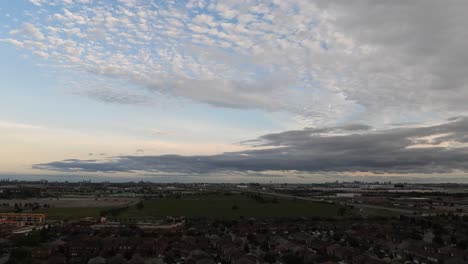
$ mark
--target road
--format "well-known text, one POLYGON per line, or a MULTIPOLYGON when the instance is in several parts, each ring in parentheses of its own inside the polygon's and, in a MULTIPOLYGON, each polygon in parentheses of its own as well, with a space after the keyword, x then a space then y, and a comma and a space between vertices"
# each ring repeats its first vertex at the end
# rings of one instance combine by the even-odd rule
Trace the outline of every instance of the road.
MULTIPOLYGON (((376 205, 366 204, 362 204, 346 203, 346 205, 354 206, 355 208, 362 209, 384 210, 406 215, 413 215, 415 211, 406 209, 389 207, 376 205)), ((282 198, 301 200, 319 202, 326 202, 326 201, 314 198, 297 196, 272 192, 269 192, 254 190, 243 189, 240 191, 254 193, 264 195, 272 196, 282 198)))

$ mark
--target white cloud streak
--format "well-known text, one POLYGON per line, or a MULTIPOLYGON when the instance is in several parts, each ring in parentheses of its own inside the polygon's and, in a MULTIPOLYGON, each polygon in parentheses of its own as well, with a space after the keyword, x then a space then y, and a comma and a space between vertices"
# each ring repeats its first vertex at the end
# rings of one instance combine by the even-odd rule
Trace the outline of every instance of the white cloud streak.
POLYGON ((28 130, 33 129, 41 129, 42 127, 40 126, 29 124, 13 122, 4 121, 0 121, 0 128, 3 129, 24 129, 28 130))

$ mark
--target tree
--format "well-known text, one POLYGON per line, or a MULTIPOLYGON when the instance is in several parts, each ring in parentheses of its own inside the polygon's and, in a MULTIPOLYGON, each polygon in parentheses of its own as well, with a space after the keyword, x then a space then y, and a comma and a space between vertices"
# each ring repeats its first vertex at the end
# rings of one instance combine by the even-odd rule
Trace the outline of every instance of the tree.
POLYGON ((344 207, 339 207, 338 211, 338 215, 340 216, 344 216, 346 213, 347 209, 344 207))
POLYGON ((443 245, 444 243, 443 239, 438 235, 436 235, 433 240, 434 242, 440 245, 443 245))
POLYGON ((276 261, 276 255, 275 255, 272 253, 266 253, 264 257, 264 261, 268 263, 275 263, 276 261))
POLYGON ((249 253, 250 252, 250 248, 247 242, 246 244, 245 242, 244 247, 244 252, 249 253))
POLYGON ((289 264, 299 264, 303 263, 303 259, 291 253, 288 254, 284 255, 283 258, 284 263, 289 264))
POLYGON ((269 245, 267 241, 263 241, 260 245, 260 249, 264 251, 268 251, 269 249, 269 245))
POLYGON ((257 239, 255 235, 251 233, 250 232, 247 236, 248 241, 253 244, 258 244, 258 243, 257 239))
POLYGON ((459 242, 458 240, 457 246, 462 249, 465 250, 467 249, 467 244, 468 244, 466 240, 460 240, 459 242))
POLYGON ((32 263, 32 260, 31 253, 28 249, 21 247, 19 248, 13 249, 10 254, 10 257, 7 263, 8 264, 14 264, 19 263, 28 264, 32 263))
POLYGON ((177 255, 177 253, 175 251, 171 250, 169 250, 164 256, 163 258, 164 262, 169 264, 176 263, 177 255))
POLYGON ((144 205, 142 201, 141 201, 136 204, 136 208, 140 210, 144 208, 144 205))

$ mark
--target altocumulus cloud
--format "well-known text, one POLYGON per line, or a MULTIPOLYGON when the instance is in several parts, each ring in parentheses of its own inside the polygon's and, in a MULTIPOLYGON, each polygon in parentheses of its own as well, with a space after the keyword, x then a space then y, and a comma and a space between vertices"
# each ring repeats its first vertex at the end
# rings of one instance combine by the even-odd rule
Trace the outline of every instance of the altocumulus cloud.
POLYGON ((255 146, 252 150, 226 153, 208 156, 188 156, 172 155, 150 156, 120 156, 102 160, 66 160, 34 165, 35 169, 71 172, 81 171, 88 172, 159 172, 197 174, 227 171, 252 172, 269 171, 337 172, 411 173, 438 173, 458 171, 468 171, 468 117, 459 117, 448 120, 444 123, 432 126, 397 128, 382 130, 376 130, 364 125, 352 125, 328 128, 308 128, 265 135, 248 142, 255 146))
POLYGON ((142 98, 132 96, 142 90, 220 107, 259 109, 272 112, 283 111, 311 120, 320 125, 333 125, 335 120, 359 116, 359 122, 369 123, 375 126, 400 121, 401 115, 413 119, 434 119, 468 113, 468 109, 465 99, 468 95, 467 83, 468 55, 465 51, 468 41, 466 32, 468 1, 440 1, 436 0, 392 1, 358 0, 353 1, 307 0, 260 1, 250 0, 197 1, 185 0, 156 2, 139 0, 93 1, 86 0, 66 1, 30 0, 33 15, 28 15, 14 23, 13 31, 0 33, 0 42, 5 42, 38 56, 52 66, 80 74, 80 85, 86 75, 102 77, 106 81, 116 79, 132 83, 128 87, 132 92, 112 94, 112 89, 99 90, 102 83, 93 85, 95 92, 86 91, 79 94, 106 102, 141 104, 142 98))

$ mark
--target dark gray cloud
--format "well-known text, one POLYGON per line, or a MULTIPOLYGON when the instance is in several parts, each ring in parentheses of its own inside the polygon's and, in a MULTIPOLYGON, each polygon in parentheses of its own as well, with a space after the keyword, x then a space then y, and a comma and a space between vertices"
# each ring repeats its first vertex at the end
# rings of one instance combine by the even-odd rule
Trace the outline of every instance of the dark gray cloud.
POLYGON ((184 173, 208 173, 224 171, 238 171, 242 172, 255 171, 277 170, 281 171, 292 170, 311 172, 330 172, 367 171, 377 173, 435 173, 450 172, 454 170, 468 171, 468 148, 462 144, 468 143, 468 117, 459 117, 442 124, 425 127, 416 127, 398 128, 374 131, 365 126, 354 125, 350 126, 322 129, 309 128, 265 135, 251 142, 257 146, 253 150, 225 153, 219 155, 205 156, 188 156, 172 155, 150 156, 120 156, 103 160, 81 160, 73 159, 33 165, 34 168, 43 170, 99 172, 132 172, 136 171, 153 172, 184 173), (347 134, 320 134, 324 132, 347 131, 347 134), (415 147, 416 143, 425 147, 415 147))
POLYGON ((376 115, 376 119, 384 119, 393 114, 408 116, 417 113, 431 112, 435 115, 449 112, 466 111, 466 104, 462 101, 467 92, 466 86, 468 65, 466 61, 468 54, 462 51, 468 42, 465 32, 466 18, 464 11, 468 6, 467 1, 446 1, 426 0, 404 1, 378 1, 368 0, 346 1, 325 1, 319 0, 315 3, 339 17, 334 24, 338 32, 342 32, 357 46, 368 50, 359 55, 353 64, 360 66, 350 69, 352 78, 346 93, 349 99, 355 100, 366 107, 368 115, 376 115))

